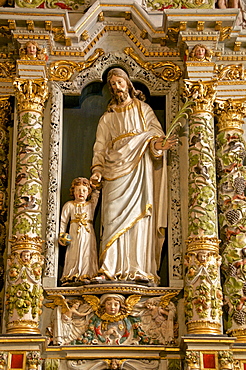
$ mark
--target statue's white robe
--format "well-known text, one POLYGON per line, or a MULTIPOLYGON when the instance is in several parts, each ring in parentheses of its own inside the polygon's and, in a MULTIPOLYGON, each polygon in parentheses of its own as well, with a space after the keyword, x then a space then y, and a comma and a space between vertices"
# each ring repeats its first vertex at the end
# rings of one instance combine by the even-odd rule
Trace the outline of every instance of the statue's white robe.
POLYGON ((162 128, 153 111, 146 103, 134 99, 133 103, 123 108, 115 107, 113 112, 106 112, 99 121, 94 148, 94 155, 92 165, 92 172, 100 172, 104 178, 102 204, 102 233, 100 263, 100 272, 105 274, 109 279, 132 280, 143 277, 158 282, 157 270, 159 266, 161 247, 164 240, 163 229, 166 225, 166 167, 165 158, 162 151, 156 151, 153 144, 156 138, 163 135, 162 128))

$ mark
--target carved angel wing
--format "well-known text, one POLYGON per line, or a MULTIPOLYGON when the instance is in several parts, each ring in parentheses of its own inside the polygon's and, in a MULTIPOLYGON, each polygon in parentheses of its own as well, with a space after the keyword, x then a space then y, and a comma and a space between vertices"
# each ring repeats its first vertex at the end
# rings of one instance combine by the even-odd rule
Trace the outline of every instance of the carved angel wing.
POLYGON ((99 298, 93 295, 90 296, 86 295, 82 295, 82 296, 87 303, 89 303, 95 313, 99 308, 100 306, 100 302, 99 298))
POLYGON ((161 297, 160 306, 161 308, 165 309, 168 305, 169 304, 171 299, 177 295, 177 292, 173 292, 171 293, 167 293, 165 296, 161 297))
POLYGON ((60 294, 56 295, 52 295, 47 298, 54 300, 53 301, 53 302, 44 303, 46 307, 54 309, 57 306, 62 306, 62 313, 69 311, 69 307, 66 300, 64 296, 60 294))
POLYGON ((133 295, 129 296, 126 300, 125 303, 127 310, 128 314, 130 314, 134 306, 138 303, 141 298, 141 296, 139 295, 133 295))

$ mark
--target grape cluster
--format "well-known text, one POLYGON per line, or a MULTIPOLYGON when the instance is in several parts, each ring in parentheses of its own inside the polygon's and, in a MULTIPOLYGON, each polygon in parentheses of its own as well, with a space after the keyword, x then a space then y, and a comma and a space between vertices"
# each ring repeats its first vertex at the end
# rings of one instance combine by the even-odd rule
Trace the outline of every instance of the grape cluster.
POLYGON ((237 268, 230 263, 229 262, 228 269, 228 275, 231 276, 236 276, 237 268))
POLYGON ((229 224, 233 225, 237 223, 240 218, 240 214, 239 210, 231 210, 226 213, 226 217, 228 221, 229 224))
POLYGON ((244 195, 245 186, 246 186, 244 177, 236 177, 234 180, 234 186, 236 193, 240 195, 244 195))
POLYGON ((238 310, 234 312, 233 317, 234 321, 238 324, 240 325, 244 325, 245 323, 245 313, 242 311, 238 311, 238 310))

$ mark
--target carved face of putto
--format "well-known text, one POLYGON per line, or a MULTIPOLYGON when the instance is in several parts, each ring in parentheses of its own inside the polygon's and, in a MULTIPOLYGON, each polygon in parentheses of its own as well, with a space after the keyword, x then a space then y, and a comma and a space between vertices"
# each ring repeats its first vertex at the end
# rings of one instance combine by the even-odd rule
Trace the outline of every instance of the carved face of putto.
POLYGON ((120 309, 120 302, 114 298, 112 297, 113 298, 108 298, 105 302, 105 310, 107 314, 111 315, 115 315, 119 313, 120 309))

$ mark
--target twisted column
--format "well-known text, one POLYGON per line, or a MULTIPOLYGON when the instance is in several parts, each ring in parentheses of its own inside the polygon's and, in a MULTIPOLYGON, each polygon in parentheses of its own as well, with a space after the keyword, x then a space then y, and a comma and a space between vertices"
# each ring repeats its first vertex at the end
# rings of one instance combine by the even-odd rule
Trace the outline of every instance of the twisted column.
POLYGON ((41 254, 42 248, 42 240, 41 236, 42 224, 42 193, 43 145, 42 124, 44 104, 48 96, 47 79, 24 80, 19 78, 14 81, 14 86, 16 90, 16 95, 18 111, 18 126, 17 143, 16 164, 15 191, 13 211, 13 221, 11 247, 11 252, 8 258, 7 284, 6 293, 6 308, 7 314, 6 325, 8 333, 39 333, 39 318, 41 313, 42 299, 43 299, 41 281, 43 258, 41 254))
POLYGON ((215 97, 215 83, 212 81, 207 82, 197 81, 198 82, 185 81, 184 96, 189 99, 194 98, 193 112, 189 118, 189 198, 188 221, 188 229, 187 252, 185 256, 185 262, 187 267, 185 281, 185 308, 186 322, 188 334, 221 334, 221 313, 222 297, 219 271, 221 260, 219 253, 219 246, 217 220, 217 204, 215 162, 214 137, 213 104, 215 97))
POLYGON ((246 99, 226 100, 216 101, 215 110, 218 120, 218 133, 216 138, 217 148, 218 199, 219 209, 219 217, 220 233, 222 241, 221 251, 222 259, 222 271, 225 278, 223 286, 225 318, 224 325, 226 332, 238 338, 237 341, 245 341, 246 337, 246 240, 246 199, 245 195, 246 179, 246 171, 243 163, 246 153, 242 127, 246 113, 246 99))

